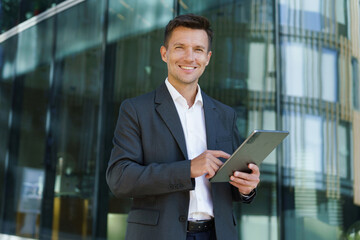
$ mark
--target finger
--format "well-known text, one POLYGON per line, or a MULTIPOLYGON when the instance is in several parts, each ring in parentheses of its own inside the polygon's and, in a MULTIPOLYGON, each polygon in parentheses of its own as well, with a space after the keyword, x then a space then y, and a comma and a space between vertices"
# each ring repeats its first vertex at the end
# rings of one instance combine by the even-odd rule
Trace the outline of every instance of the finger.
POLYGON ((241 185, 244 186, 248 186, 253 187, 254 183, 251 181, 246 180, 241 178, 237 178, 233 176, 231 176, 230 179, 231 181, 241 185))
POLYGON ((260 175, 260 171, 257 165, 252 163, 250 163, 249 165, 248 163, 248 168, 252 170, 252 173, 256 175, 260 175))
POLYGON ((208 173, 204 176, 208 179, 211 178, 215 175, 215 171, 213 169, 209 169, 208 173))
POLYGON ((206 178, 210 178, 214 176, 215 175, 217 171, 223 163, 223 162, 220 161, 220 160, 213 156, 212 155, 209 159, 208 166, 207 164, 206 171, 209 173, 206 176, 206 178))
POLYGON ((235 176, 235 175, 244 174, 240 172, 236 172, 240 174, 238 174, 234 173, 234 174, 230 179, 236 182, 244 185, 248 185, 254 188, 256 188, 260 181, 260 180, 261 179, 256 176, 250 175, 252 174, 246 174, 250 177, 240 178, 235 176))
POLYGON ((220 167, 220 165, 219 165, 214 162, 213 161, 210 165, 211 168, 214 172, 214 176, 219 169, 220 167))
POLYGON ((206 168, 210 168, 216 172, 220 167, 220 166, 224 163, 215 157, 214 156, 210 156, 207 160, 206 168))
POLYGON ((233 177, 234 175, 237 179, 238 178, 249 180, 255 180, 259 178, 257 175, 253 174, 246 173, 244 172, 236 171, 233 173, 233 177))
POLYGON ((204 163, 208 164, 213 163, 217 165, 217 166, 221 166, 223 163, 222 161, 217 158, 209 152, 206 152, 206 154, 204 156, 206 162, 204 163))
POLYGON ((219 166, 223 165, 223 162, 219 159, 214 156, 212 156, 210 157, 211 163, 217 164, 216 165, 217 167, 221 167, 219 166))
POLYGON ((219 158, 219 157, 223 158, 228 159, 231 155, 223 151, 217 150, 208 150, 208 152, 212 154, 214 157, 219 158))
POLYGON ((239 182, 231 180, 230 181, 229 183, 234 186, 243 191, 247 191, 250 192, 257 187, 257 184, 250 183, 246 184, 240 180, 239 182))
POLYGON ((237 177, 248 179, 259 179, 260 175, 260 174, 259 170, 258 172, 247 173, 245 172, 235 171, 233 175, 237 177))
POLYGON ((239 192, 245 195, 249 194, 254 189, 250 187, 243 186, 234 182, 230 182, 230 184, 237 188, 239 192))

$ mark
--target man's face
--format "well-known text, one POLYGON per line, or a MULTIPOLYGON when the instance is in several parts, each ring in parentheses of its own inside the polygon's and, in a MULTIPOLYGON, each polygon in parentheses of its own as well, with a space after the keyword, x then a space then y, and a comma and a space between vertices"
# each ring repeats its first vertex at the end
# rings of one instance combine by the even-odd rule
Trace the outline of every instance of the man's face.
POLYGON ((211 51, 208 51, 209 45, 207 33, 203 30, 186 28, 184 27, 176 27, 173 31, 168 41, 168 47, 162 46, 160 50, 162 60, 167 63, 169 82, 175 86, 184 86, 190 84, 197 84, 199 78, 203 73, 210 60, 211 55, 211 51))

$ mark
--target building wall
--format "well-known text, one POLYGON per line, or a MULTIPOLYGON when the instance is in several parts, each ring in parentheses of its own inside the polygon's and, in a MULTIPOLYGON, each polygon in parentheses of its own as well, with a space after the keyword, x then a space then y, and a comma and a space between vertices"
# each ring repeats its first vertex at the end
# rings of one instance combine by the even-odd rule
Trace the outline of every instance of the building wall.
MULTIPOLYGON (((238 113, 238 127, 242 136, 246 137, 253 129, 274 129, 290 131, 290 135, 281 146, 265 160, 261 167, 261 181, 256 199, 251 205, 234 204, 241 239, 338 239, 356 236, 360 223, 360 175, 354 166, 360 166, 359 143, 360 88, 359 79, 359 0, 353 0, 255 0, 251 1, 207 0, 191 1, 155 0, 59 1, 55 4, 49 0, 46 4, 54 7, 18 25, 11 37, 6 37, 12 31, 2 26, 0 40, 0 233, 32 238, 73 239, 123 239, 126 227, 126 219, 131 203, 131 199, 116 199, 108 190, 105 180, 105 170, 112 146, 112 137, 120 104, 125 99, 153 90, 166 79, 166 65, 161 61, 159 50, 162 43, 164 26, 176 15, 190 12, 206 16, 211 21, 215 34, 212 59, 200 82, 201 88, 211 96, 233 107, 238 113)), ((5 19, 3 3, 0 18, 5 19)))

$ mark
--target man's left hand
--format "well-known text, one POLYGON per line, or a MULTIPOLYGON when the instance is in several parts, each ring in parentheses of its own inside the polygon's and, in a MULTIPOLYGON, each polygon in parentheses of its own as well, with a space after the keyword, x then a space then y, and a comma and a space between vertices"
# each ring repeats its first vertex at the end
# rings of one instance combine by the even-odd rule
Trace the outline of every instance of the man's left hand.
POLYGON ((235 171, 233 175, 230 178, 230 184, 231 184, 237 188, 241 194, 246 195, 250 194, 252 190, 256 188, 260 181, 260 172, 258 166, 254 164, 250 163, 249 165, 248 163, 248 168, 253 171, 251 173, 247 173, 238 171, 235 171))

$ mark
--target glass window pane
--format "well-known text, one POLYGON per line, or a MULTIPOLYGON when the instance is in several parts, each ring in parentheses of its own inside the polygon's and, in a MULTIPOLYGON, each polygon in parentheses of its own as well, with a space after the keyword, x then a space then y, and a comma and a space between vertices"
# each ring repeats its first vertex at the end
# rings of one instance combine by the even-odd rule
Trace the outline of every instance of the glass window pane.
POLYGON ((346 14, 345 9, 346 11, 346 5, 345 5, 347 1, 343 0, 339 0, 335 1, 335 6, 336 18, 338 22, 338 23, 346 25, 346 14))
POLYGON ((56 59, 58 60, 70 55, 85 51, 101 44, 102 37, 101 33, 102 25, 101 17, 102 19, 103 8, 104 2, 100 3, 98 1, 90 0, 79 4, 62 12, 57 15, 58 21, 57 19, 56 48, 56 59))
POLYGON ((304 62, 303 55, 304 49, 303 44, 299 43, 292 43, 287 43, 282 45, 283 47, 283 60, 284 66, 283 68, 285 73, 284 75, 285 94, 287 95, 300 97, 305 95, 304 83, 303 78, 304 80, 304 73, 303 66, 304 62))
POLYGON ((98 124, 99 104, 99 93, 100 67, 100 48, 96 48, 82 53, 78 55, 66 58, 57 66, 60 80, 62 84, 58 100, 57 138, 57 155, 54 208, 54 223, 53 236, 61 239, 65 239, 82 236, 86 238, 91 236, 93 215, 93 200, 96 153, 97 128, 98 124), (72 80, 77 78, 77 82, 72 80))
POLYGON ((305 144, 303 150, 305 154, 300 158, 296 160, 297 164, 298 164, 297 168, 308 171, 318 172, 322 172, 322 144, 323 146, 322 139, 322 119, 319 117, 310 115, 306 115, 304 120, 305 120, 303 128, 304 132, 305 131, 304 135, 304 139, 302 140, 305 144))
POLYGON ((349 178, 350 181, 349 167, 351 154, 350 141, 349 127, 347 124, 343 124, 339 126, 339 140, 338 144, 339 158, 338 175, 343 178, 349 178))
POLYGON ((54 190, 52 239, 91 239, 96 206, 94 202, 96 167, 98 128, 98 122, 100 111, 100 100, 102 81, 102 47, 101 43, 102 37, 102 15, 104 11, 105 1, 90 0, 79 4, 57 15, 57 39, 55 71, 56 93, 56 119, 51 120, 56 122, 54 131, 56 146, 56 177, 54 190))
POLYGON ((58 5, 67 0, 42 0, 22 1, 2 0, 0 3, 0 16, 2 20, 0 24, 0 32, 2 33, 7 31, 21 23, 25 21, 34 17, 38 17, 38 15, 43 13, 54 6, 58 5))
POLYGON ((351 84, 357 81, 351 82, 351 75, 358 75, 350 66, 350 60, 353 53, 347 46, 350 19, 349 15, 350 9, 349 1, 314 1, 315 5, 310 6, 310 1, 298 1, 297 11, 289 10, 294 1, 280 1, 280 9, 281 23, 280 34, 282 45, 282 68, 284 103, 283 124, 290 132, 289 139, 284 142, 283 178, 284 188, 283 202, 285 239, 339 239, 356 220, 359 215, 359 208, 353 204, 353 191, 350 168, 353 168, 351 130, 353 109, 351 103, 355 97, 351 84), (316 12, 321 20, 321 28, 310 26, 319 24, 311 14, 316 12), (297 25, 296 19, 300 16, 304 25, 297 25), (341 43, 334 45, 331 41, 341 43), (329 41, 329 35, 334 39, 329 41), (343 214, 351 212, 354 214, 343 214))
POLYGON ((139 35, 148 33, 148 32, 163 28, 173 16, 174 13, 173 2, 169 0, 156 1, 158 0, 139 1, 109 0, 109 21, 107 41, 111 42, 128 37, 132 35, 139 35))
POLYGON ((22 32, 18 36, 18 44, 16 60, 16 70, 18 75, 23 74, 27 72, 32 71, 38 66, 42 64, 49 64, 51 60, 52 49, 53 43, 53 23, 54 25, 53 18, 50 18, 45 21, 41 22, 30 28, 22 32))
POLYGON ((11 234, 26 237, 35 238, 39 237, 39 223, 44 182, 44 155, 46 139, 46 131, 45 127, 47 106, 48 102, 49 72, 49 66, 45 65, 26 75, 16 77, 14 84, 17 90, 16 93, 17 97, 12 104, 12 116, 10 119, 10 134, 9 138, 11 143, 8 150, 8 170, 12 174, 7 173, 7 186, 5 198, 5 221, 7 221, 5 231, 11 234), (15 188, 12 190, 7 188, 15 188))
POLYGON ((321 58, 322 64, 322 77, 321 82, 322 80, 322 99, 326 101, 334 102, 337 101, 337 88, 338 90, 337 81, 337 52, 333 50, 324 48, 322 51, 322 60, 321 58))
POLYGON ((12 115, 13 113, 11 109, 12 105, 12 98, 13 82, 15 70, 14 69, 15 55, 15 51, 11 50, 17 47, 17 38, 13 37, 7 41, 0 44, 0 111, 0 177, 0 216, 3 216, 4 212, 5 196, 5 179, 7 167, 9 159, 9 137, 10 131, 9 126, 9 122, 11 122, 12 115))

